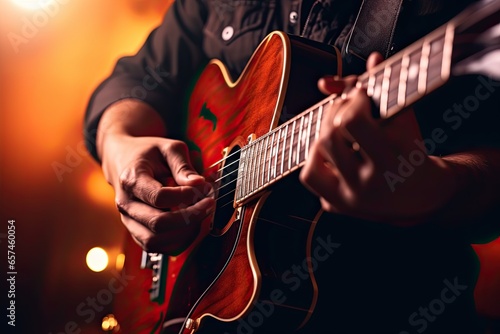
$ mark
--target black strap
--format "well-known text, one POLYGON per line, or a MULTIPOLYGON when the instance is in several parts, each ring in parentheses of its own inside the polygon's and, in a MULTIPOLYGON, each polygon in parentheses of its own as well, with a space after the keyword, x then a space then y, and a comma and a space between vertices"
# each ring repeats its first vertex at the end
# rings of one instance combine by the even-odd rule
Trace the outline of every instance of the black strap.
POLYGON ((386 58, 390 56, 392 47, 392 42, 397 22, 402 6, 403 0, 363 0, 350 37, 349 38, 345 51, 349 55, 353 55, 366 60, 371 52, 378 51, 386 58))

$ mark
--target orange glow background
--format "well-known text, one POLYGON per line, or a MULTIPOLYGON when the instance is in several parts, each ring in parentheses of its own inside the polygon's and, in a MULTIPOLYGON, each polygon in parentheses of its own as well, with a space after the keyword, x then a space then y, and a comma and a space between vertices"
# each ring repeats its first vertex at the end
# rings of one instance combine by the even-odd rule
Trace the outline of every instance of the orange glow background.
MULTIPOLYGON (((101 319, 111 311, 112 303, 96 310, 93 317, 88 311, 87 298, 95 298, 101 289, 106 288, 112 276, 111 270, 95 273, 90 271, 85 264, 86 253, 91 247, 100 246, 107 250, 112 264, 121 250, 125 235, 125 231, 114 208, 113 192, 104 179, 98 166, 83 149, 82 122, 85 109, 92 92, 111 70, 118 57, 136 52, 152 28, 158 25, 171 1, 157 0, 57 1, 58 10, 51 16, 42 11, 25 9, 8 0, 1 0, 0 5, 0 141, 1 163, 0 168, 1 222, 0 233, 7 233, 7 219, 16 219, 16 333, 49 333, 72 332, 64 327, 70 322, 75 322, 82 333, 102 333, 100 327, 101 319), (12 42, 12 33, 27 39, 15 47, 12 42), (27 21, 33 23, 36 30, 26 30, 27 21), (86 305, 78 314, 77 308, 82 302, 86 305), (55 167, 60 168, 57 175, 55 167)), ((0 245, 2 288, 2 328, 6 328, 5 304, 7 290, 5 280, 7 248, 3 238, 0 245)))
MULTIPOLYGON (((30 10, 19 7, 11 1, 3 0, 0 4, 0 171, 1 221, 0 234, 6 234, 7 219, 16 219, 16 325, 31 329, 15 332, 38 333, 64 333, 68 323, 73 321, 83 333, 100 333, 100 319, 113 310, 111 304, 96 312, 94 317, 80 315, 76 310, 79 305, 106 288, 112 276, 111 269, 95 274, 85 266, 85 255, 90 248, 98 246, 107 249, 112 264, 122 249, 125 233, 113 204, 113 192, 104 179, 98 166, 83 149, 82 122, 85 109, 92 92, 111 70, 118 57, 136 52, 152 28, 159 24, 171 0, 69 0, 59 1, 57 12, 44 20, 40 10, 30 10), (37 21, 38 25, 32 35, 16 47, 12 43, 12 33, 22 37, 27 22, 37 21)), ((490 318, 500 319, 500 240, 476 247, 482 263, 480 282, 476 290, 479 311, 490 318)), ((6 239, 1 238, 0 265, 2 276, 6 272, 6 239)), ((2 294, 6 293, 5 276, 2 277, 2 294)), ((2 304, 2 321, 6 321, 2 304)))

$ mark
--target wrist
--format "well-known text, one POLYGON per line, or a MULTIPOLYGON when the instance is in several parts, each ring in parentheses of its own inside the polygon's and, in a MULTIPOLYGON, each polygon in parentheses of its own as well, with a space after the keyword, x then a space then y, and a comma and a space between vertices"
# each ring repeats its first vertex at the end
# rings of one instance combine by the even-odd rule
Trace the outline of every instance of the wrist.
POLYGON ((107 142, 112 140, 117 137, 137 137, 142 136, 165 137, 166 133, 166 129, 163 120, 156 110, 146 103, 136 99, 124 99, 116 102, 109 106, 104 112, 99 122, 96 138, 96 146, 98 156, 102 161, 106 144, 107 142))

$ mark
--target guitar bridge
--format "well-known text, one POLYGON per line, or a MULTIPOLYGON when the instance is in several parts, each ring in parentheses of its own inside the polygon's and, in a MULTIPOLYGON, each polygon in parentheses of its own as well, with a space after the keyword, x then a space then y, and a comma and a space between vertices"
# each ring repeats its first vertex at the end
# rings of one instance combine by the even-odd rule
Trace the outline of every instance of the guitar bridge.
POLYGON ((143 251, 141 261, 141 269, 152 269, 152 281, 150 291, 150 300, 159 304, 161 304, 164 302, 165 288, 165 279, 161 279, 166 275, 168 259, 163 256, 165 255, 158 253, 150 253, 143 251))

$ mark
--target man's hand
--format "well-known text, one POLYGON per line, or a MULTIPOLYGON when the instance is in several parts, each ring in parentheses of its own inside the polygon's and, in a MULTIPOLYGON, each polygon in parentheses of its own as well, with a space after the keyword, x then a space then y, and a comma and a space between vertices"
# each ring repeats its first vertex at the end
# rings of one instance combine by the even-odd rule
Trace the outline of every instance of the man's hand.
MULTIPOLYGON (((395 225, 408 226, 423 222, 447 204, 456 189, 454 174, 444 159, 426 155, 414 141, 421 141, 418 125, 412 111, 408 110, 389 120, 373 119, 371 102, 364 89, 350 87, 355 83, 355 78, 350 77, 343 80, 332 78, 324 78, 317 84, 325 94, 342 93, 342 98, 337 98, 324 117, 319 138, 313 145, 309 158, 300 175, 301 180, 309 189, 320 197, 323 209, 364 219, 388 222, 395 225), (404 182, 391 187, 388 181, 388 172, 397 173, 401 163, 400 157, 408 160, 411 154, 420 151, 419 156, 422 160, 411 175, 404 178, 404 182)), ((369 59, 368 70, 381 60, 381 56, 374 54, 369 59)))
MULTIPOLYGON (((124 111, 122 105, 119 113, 112 110, 103 116, 108 118, 101 120, 98 138, 98 146, 102 161, 102 167, 105 177, 115 190, 115 199, 122 221, 133 237, 146 251, 177 254, 187 247, 197 236, 200 231, 200 224, 214 208, 215 202, 212 196, 213 190, 210 184, 194 170, 190 163, 187 146, 183 142, 154 136, 132 136, 120 125, 119 131, 115 126, 115 117, 118 113, 121 120, 132 110, 124 111)), ((157 117, 154 111, 146 109, 139 112, 150 117, 157 117)), ((137 116, 134 114, 127 118, 127 122, 137 116)), ((145 105, 135 105, 131 106, 140 109, 145 105)))

